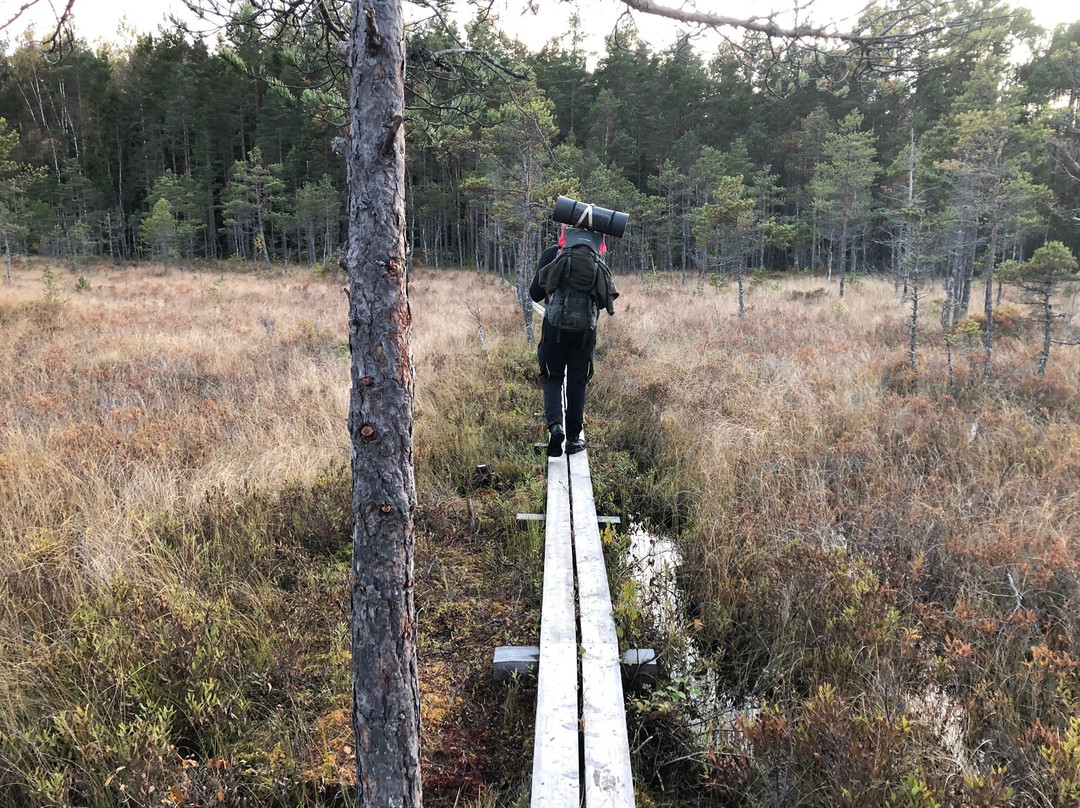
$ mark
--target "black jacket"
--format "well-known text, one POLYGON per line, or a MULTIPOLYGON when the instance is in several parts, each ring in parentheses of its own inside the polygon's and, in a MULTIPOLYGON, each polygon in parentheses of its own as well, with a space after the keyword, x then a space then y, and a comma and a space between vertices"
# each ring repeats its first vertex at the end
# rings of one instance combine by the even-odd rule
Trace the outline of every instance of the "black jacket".
POLYGON ((530 296, 533 301, 538 303, 543 302, 546 298, 546 294, 539 282, 539 269, 554 260, 558 252, 558 245, 552 245, 543 251, 537 263, 537 268, 530 286, 530 296))

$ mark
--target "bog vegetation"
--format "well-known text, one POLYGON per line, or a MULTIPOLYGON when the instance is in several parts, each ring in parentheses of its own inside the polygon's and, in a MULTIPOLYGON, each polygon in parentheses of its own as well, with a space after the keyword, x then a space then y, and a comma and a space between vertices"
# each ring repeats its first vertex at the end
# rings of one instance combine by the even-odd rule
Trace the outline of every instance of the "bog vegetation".
MULTIPOLYGON (((874 75, 834 73, 797 44, 779 51, 753 33, 706 56, 685 41, 657 54, 621 27, 592 67, 570 19, 567 35, 532 54, 481 18, 455 39, 425 23, 410 31, 408 226, 412 291, 417 368, 418 588, 425 792, 431 805, 521 805, 527 798, 532 699, 528 681, 497 688, 486 670, 492 647, 537 640, 540 536, 515 530, 513 514, 543 507, 543 466, 530 447, 542 431, 532 352, 505 277, 526 276, 550 228, 544 207, 558 192, 629 212, 634 226, 610 254, 623 294, 618 317, 605 321, 588 414, 599 509, 637 519, 677 542, 683 610, 673 625, 653 623, 619 537, 608 548, 621 637, 629 645, 661 649, 667 672, 656 688, 632 695, 627 709, 640 803, 664 806, 1069 806, 1080 800, 1080 628, 1077 624, 1080 457, 1080 357, 1072 330, 1080 200, 1076 115, 1079 24, 1050 33, 993 15, 976 37, 947 40, 917 64, 880 64, 874 75)), ((0 238, 6 261, 0 316, 0 799, 7 806, 338 805, 353 801, 348 635, 350 526, 346 305, 336 267, 343 234, 339 80, 312 45, 289 47, 237 16, 213 46, 176 28, 95 49, 76 39, 62 61, 45 61, 31 43, 15 44, 0 60, 0 238)))
MULTIPOLYGON (((671 625, 652 625, 619 537, 608 549, 623 642, 661 648, 666 673, 657 687, 629 698, 628 721, 642 805, 980 805, 1067 806, 1080 794, 1074 758, 1080 734, 1077 599, 1080 439, 1080 352, 1060 345, 1040 375, 1041 325, 1022 316, 1020 287, 1004 289, 995 377, 985 381, 978 320, 921 339, 915 372, 910 369, 908 314, 891 282, 862 278, 841 302, 817 277, 759 275, 746 291, 747 317, 740 320, 738 295, 723 282, 684 285, 664 275, 623 279, 619 314, 605 319, 588 417, 599 509, 644 521, 677 541, 685 612, 671 625), (695 669, 677 669, 692 643, 695 669), (720 699, 699 697, 709 676, 720 699)), ((349 490, 343 294, 332 278, 116 267, 67 270, 21 261, 0 307, 3 352, 0 474, 0 805, 340 805, 351 801, 348 638, 349 490)), ((514 514, 543 508, 543 465, 531 447, 543 432, 534 362, 511 291, 490 274, 419 271, 412 282, 417 367, 418 587, 425 793, 429 805, 516 805, 527 795, 533 695, 529 682, 497 687, 487 668, 495 645, 535 643, 539 622, 541 537, 514 527, 514 514), (481 462, 495 473, 489 481, 472 477, 481 462)), ((1075 300, 1058 292, 1058 311, 1073 313, 1075 300)))

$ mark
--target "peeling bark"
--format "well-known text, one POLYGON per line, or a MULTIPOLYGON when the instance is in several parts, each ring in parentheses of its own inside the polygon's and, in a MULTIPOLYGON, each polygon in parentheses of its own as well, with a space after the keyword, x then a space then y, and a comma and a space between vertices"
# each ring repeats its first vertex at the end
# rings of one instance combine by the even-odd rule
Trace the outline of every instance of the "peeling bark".
POLYGON ((404 38, 401 0, 353 0, 352 29, 348 55, 351 78, 349 139, 346 151, 349 197, 349 237, 345 263, 349 278, 349 328, 352 386, 349 415, 353 467, 352 658, 358 806, 409 808, 422 804, 419 759, 420 708, 417 675, 413 570, 415 490, 413 475, 413 371, 405 253, 404 116, 404 38))

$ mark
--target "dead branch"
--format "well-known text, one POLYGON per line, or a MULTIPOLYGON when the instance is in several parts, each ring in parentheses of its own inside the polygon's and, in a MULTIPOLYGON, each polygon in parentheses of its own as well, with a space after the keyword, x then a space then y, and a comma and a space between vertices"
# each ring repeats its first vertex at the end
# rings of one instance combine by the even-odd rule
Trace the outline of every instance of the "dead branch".
MULTIPOLYGON (((56 16, 56 22, 49 35, 39 41, 44 53, 48 55, 54 55, 62 52, 67 28, 71 18, 75 0, 67 0, 61 13, 56 16)), ((26 0, 5 23, 0 24, 0 31, 4 31, 17 22, 27 11, 36 6, 42 0, 26 0)))
POLYGON ((937 18, 950 9, 950 4, 936 3, 923 8, 907 10, 902 8, 890 13, 869 5, 859 13, 869 20, 884 23, 883 29, 877 32, 843 31, 837 29, 835 24, 782 26, 775 21, 776 14, 760 17, 738 18, 699 10, 689 6, 675 8, 650 0, 622 0, 627 7, 640 12, 707 28, 733 28, 758 32, 772 38, 799 40, 819 39, 845 42, 862 46, 894 45, 935 36, 947 31, 984 23, 985 19, 976 20, 959 17, 952 20, 937 18), (901 21, 913 24, 906 31, 899 28, 901 21))

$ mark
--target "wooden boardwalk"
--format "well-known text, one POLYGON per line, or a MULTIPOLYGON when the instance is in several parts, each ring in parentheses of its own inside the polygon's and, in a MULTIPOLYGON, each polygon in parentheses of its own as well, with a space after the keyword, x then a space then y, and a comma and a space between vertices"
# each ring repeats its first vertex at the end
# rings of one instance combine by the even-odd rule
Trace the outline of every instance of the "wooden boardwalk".
POLYGON ((531 806, 535 808, 569 808, 582 804, 589 808, 628 808, 635 805, 624 708, 621 666, 598 520, 595 508, 587 450, 574 455, 548 459, 547 512, 545 522, 545 558, 531 806))
MULTIPOLYGON (((622 671, 599 524, 619 524, 616 517, 597 517, 587 450, 573 455, 547 459, 546 515, 519 514, 519 521, 545 521, 545 545, 540 647, 502 647, 495 651, 495 675, 504 679, 538 666, 538 686, 530 808, 631 808, 635 805, 623 697, 622 671)), ((656 670, 653 651, 632 651, 627 654, 635 668, 656 670)), ((533 303, 534 313, 543 318, 543 306, 533 303)))

